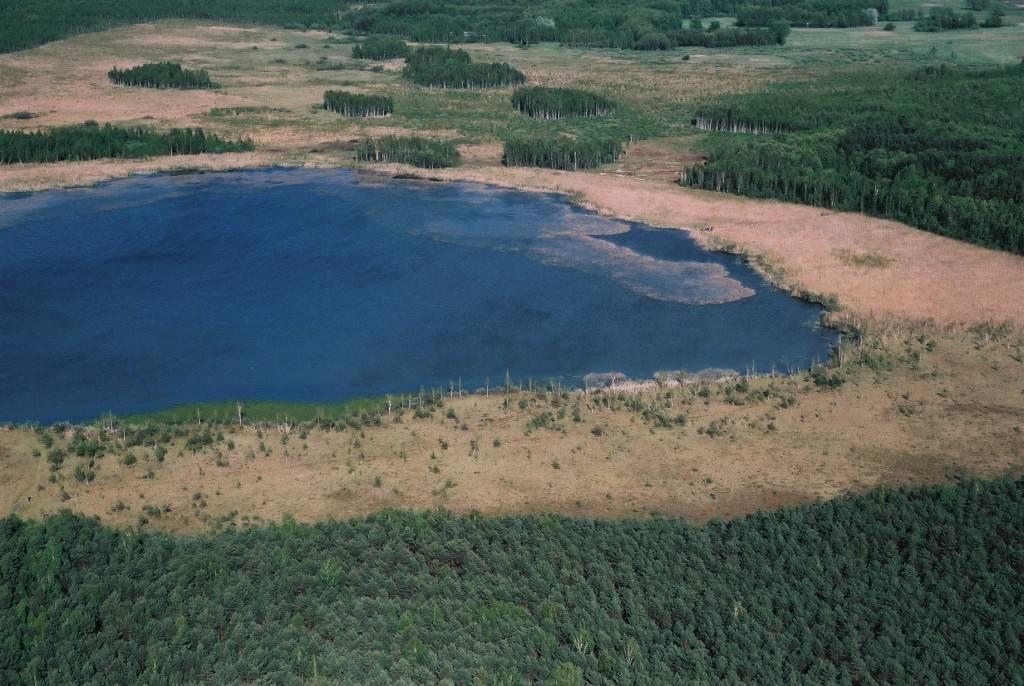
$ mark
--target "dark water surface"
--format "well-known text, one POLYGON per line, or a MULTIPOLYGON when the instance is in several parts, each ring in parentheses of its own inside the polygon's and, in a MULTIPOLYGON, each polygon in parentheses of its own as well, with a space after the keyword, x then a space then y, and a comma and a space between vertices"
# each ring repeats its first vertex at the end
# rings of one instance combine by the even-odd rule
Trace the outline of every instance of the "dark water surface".
POLYGON ((474 185, 382 180, 345 171, 273 170, 138 178, 87 189, 0 196, 0 421, 88 420, 106 412, 136 413, 192 402, 222 400, 330 401, 443 385, 461 376, 465 388, 502 379, 507 368, 515 378, 561 378, 570 384, 586 373, 615 371, 646 377, 659 370, 791 366, 825 356, 834 334, 814 326, 820 310, 769 287, 735 257, 704 252, 683 232, 655 230, 598 217, 557 198, 474 185))

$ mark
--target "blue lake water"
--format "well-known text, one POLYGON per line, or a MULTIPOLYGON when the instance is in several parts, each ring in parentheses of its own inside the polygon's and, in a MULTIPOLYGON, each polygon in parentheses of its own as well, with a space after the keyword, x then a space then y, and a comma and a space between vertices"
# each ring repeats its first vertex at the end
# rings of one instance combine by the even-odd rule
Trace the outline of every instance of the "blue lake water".
POLYGON ((835 334, 816 325, 821 310, 770 287, 736 257, 702 251, 685 232, 653 229, 600 217, 553 196, 521 193, 476 185, 387 180, 342 170, 266 170, 246 172, 133 178, 93 188, 0 196, 0 421, 76 421, 210 400, 331 401, 440 386, 460 377, 466 389, 511 375, 576 383, 587 373, 616 371, 647 378, 658 370, 803 366, 826 354, 835 334))

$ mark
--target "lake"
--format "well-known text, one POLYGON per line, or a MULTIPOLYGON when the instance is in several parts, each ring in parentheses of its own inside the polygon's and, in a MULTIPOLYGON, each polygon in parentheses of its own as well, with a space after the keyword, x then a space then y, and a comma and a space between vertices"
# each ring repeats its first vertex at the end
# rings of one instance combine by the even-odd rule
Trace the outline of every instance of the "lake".
POLYGON ((836 334, 817 325, 821 309, 769 286, 737 257, 702 250, 684 231, 654 229, 597 216, 553 195, 529 194, 472 184, 395 180, 343 170, 261 170, 243 172, 136 177, 91 188, 0 196, 0 421, 83 421, 102 415, 153 411, 185 403, 221 400, 333 401, 444 386, 461 378, 464 389, 503 381, 507 369, 514 379, 561 379, 563 384, 579 384, 584 374, 616 371, 642 378, 661 370, 805 368, 816 358, 825 359, 836 334))

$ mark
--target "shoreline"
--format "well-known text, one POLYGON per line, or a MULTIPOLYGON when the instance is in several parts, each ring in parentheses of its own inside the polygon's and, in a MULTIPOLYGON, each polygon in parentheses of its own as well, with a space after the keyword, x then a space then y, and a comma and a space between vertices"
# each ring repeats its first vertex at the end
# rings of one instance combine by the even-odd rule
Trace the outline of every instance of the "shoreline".
POLYGON ((93 186, 135 176, 169 174, 195 174, 266 169, 347 170, 384 179, 420 179, 424 181, 476 183, 497 188, 562 196, 570 203, 601 216, 662 229, 685 230, 704 250, 739 255, 769 283, 794 296, 826 307, 830 327, 856 329, 866 323, 894 320, 919 325, 1024 325, 1024 300, 999 297, 1000 292, 1024 290, 1024 257, 964 243, 891 221, 854 213, 838 213, 815 207, 696 190, 610 171, 574 172, 536 168, 475 165, 426 170, 399 164, 368 165, 343 157, 298 157, 291 153, 258 152, 206 154, 183 160, 179 157, 135 161, 107 160, 0 167, 0 196, 93 186), (883 256, 884 267, 864 267, 856 261, 863 256, 883 256))

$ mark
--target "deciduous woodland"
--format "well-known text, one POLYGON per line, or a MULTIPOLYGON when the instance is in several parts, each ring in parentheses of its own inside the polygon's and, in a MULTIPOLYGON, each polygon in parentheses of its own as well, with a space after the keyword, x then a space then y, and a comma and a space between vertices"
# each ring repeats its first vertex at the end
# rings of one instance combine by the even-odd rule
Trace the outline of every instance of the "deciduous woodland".
POLYGON ((402 73, 416 84, 429 87, 458 89, 503 87, 525 83, 525 76, 520 72, 506 63, 473 63, 468 53, 461 49, 453 50, 443 47, 424 47, 411 52, 406 58, 407 64, 402 73))
POLYGON ((102 126, 89 122, 82 125, 58 127, 36 132, 18 131, 0 131, 0 164, 76 161, 106 158, 140 158, 164 155, 184 155, 249 151, 254 149, 253 143, 247 140, 229 141, 205 132, 200 128, 173 129, 166 133, 139 127, 120 127, 107 124, 102 126))
POLYGON ((626 149, 621 140, 598 138, 573 138, 546 136, 524 136, 509 139, 504 143, 502 162, 507 166, 530 166, 569 170, 593 168, 617 160, 626 149))
POLYGON ((578 89, 564 88, 528 87, 514 90, 512 97, 512 105, 519 111, 531 117, 539 119, 561 119, 567 117, 593 117, 607 115, 614 111, 615 102, 601 95, 578 89))
POLYGON ((180 64, 167 62, 146 64, 123 70, 114 67, 108 72, 108 76, 112 82, 121 85, 157 88, 195 89, 207 89, 216 87, 206 70, 193 70, 183 69, 180 64))
POLYGON ((389 96, 360 94, 343 91, 333 91, 329 90, 324 93, 323 107, 327 110, 339 113, 345 116, 358 117, 381 117, 393 113, 393 99, 389 96))
POLYGON ((1024 482, 1003 480, 913 489, 886 490, 694 528, 678 520, 581 521, 553 516, 494 518, 386 512, 364 519, 308 525, 290 523, 199 537, 115 532, 90 519, 64 513, 41 522, 0 519, 0 598, 7 621, 0 624, 0 673, 5 683, 94 683, 346 681, 356 674, 364 684, 480 682, 576 684, 759 683, 1009 683, 1024 679, 1024 589, 1018 579, 1024 560, 1024 482))
POLYGON ((932 232, 1020 254, 1024 252, 1024 111, 1020 95, 1024 88, 1024 66, 975 70, 940 67, 840 84, 831 79, 772 87, 761 93, 725 98, 698 110, 693 123, 702 129, 723 132, 706 140, 707 161, 682 170, 682 185, 854 211, 896 219, 932 232))
POLYGON ((412 136, 405 137, 393 136, 362 140, 357 146, 355 154, 357 160, 382 163, 404 163, 423 168, 440 168, 453 166, 459 163, 460 156, 455 145, 447 141, 430 140, 425 138, 412 136))

